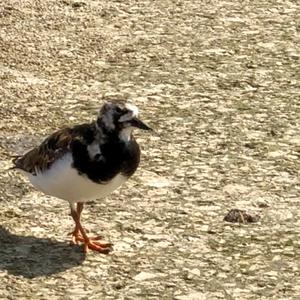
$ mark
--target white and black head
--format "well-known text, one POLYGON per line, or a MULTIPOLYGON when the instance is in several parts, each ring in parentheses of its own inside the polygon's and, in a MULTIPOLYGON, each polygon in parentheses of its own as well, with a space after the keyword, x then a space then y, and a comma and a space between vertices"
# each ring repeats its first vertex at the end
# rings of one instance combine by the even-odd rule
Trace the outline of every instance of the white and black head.
POLYGON ((113 133, 118 134, 121 138, 126 139, 130 139, 131 134, 133 129, 137 128, 145 130, 153 130, 149 127, 138 118, 138 108, 134 105, 128 103, 124 104, 108 102, 101 107, 97 120, 97 125, 103 130, 107 133, 113 133))

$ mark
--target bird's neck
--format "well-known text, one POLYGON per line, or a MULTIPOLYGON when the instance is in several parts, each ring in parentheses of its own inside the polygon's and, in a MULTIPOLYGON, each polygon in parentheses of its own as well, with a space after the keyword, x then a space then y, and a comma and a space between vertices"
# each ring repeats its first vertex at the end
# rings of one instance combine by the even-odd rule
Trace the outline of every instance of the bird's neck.
POLYGON ((119 140, 125 143, 129 143, 132 139, 132 135, 133 127, 128 127, 121 130, 109 130, 105 125, 104 127, 102 123, 99 127, 99 123, 95 123, 96 125, 96 129, 100 134, 100 136, 107 137, 104 139, 109 140, 119 140))
POLYGON ((126 143, 130 142, 132 138, 132 133, 133 129, 132 127, 128 127, 123 129, 119 132, 119 136, 118 134, 120 140, 126 143))

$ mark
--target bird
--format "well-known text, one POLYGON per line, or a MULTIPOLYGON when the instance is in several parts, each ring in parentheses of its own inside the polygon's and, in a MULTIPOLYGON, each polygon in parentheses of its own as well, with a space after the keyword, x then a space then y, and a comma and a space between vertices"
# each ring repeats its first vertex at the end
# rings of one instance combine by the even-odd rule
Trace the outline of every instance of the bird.
POLYGON ((36 189, 46 194, 69 202, 71 215, 75 223, 71 241, 74 244, 83 244, 83 252, 93 250, 102 253, 110 253, 113 244, 99 241, 100 237, 89 237, 81 223, 81 214, 85 203, 108 196, 134 174, 140 162, 140 148, 133 135, 133 130, 137 128, 148 131, 154 131, 138 118, 138 109, 134 104, 111 101, 104 103, 100 109, 96 118, 92 122, 71 126, 64 127, 48 136, 42 143, 24 154, 13 159, 13 168, 22 171, 36 189))

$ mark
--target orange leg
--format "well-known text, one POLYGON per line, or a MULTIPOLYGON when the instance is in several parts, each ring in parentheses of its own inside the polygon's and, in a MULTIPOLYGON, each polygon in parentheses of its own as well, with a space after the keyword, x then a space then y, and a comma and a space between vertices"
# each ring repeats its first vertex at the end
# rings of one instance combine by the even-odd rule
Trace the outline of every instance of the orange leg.
MULTIPOLYGON (((83 238, 80 233, 79 227, 78 226, 76 222, 74 230, 69 234, 72 234, 72 244, 78 244, 79 242, 83 242, 83 238)), ((77 214, 79 222, 80 222, 81 217, 81 213, 83 209, 83 203, 79 202, 78 204, 77 202, 77 214)), ((95 240, 99 240, 103 238, 103 237, 99 235, 100 236, 93 237, 89 239, 95 240)), ((72 211, 72 208, 71 209, 72 211)))
POLYGON ((112 245, 109 243, 98 242, 98 240, 102 237, 90 238, 88 237, 85 231, 80 222, 80 216, 83 209, 83 203, 78 203, 77 206, 77 211, 71 204, 71 215, 75 223, 75 228, 72 234, 72 239, 73 243, 77 243, 80 242, 84 243, 84 252, 86 253, 89 249, 97 251, 103 253, 108 253, 112 250, 111 247, 112 245))
MULTIPOLYGON (((72 237, 72 243, 74 244, 78 244, 79 240, 80 242, 82 238, 79 231, 79 228, 76 222, 75 223, 75 227, 73 231, 72 233, 71 231, 72 237)), ((78 220, 80 223, 81 213, 83 209, 83 203, 77 203, 77 214, 78 220)), ((72 211, 72 208, 71 209, 72 211)))

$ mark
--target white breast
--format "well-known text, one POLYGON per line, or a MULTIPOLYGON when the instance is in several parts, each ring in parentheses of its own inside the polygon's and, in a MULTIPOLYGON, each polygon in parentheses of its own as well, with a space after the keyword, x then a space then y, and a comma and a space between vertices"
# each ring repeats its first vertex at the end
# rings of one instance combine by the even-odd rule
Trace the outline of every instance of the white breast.
POLYGON ((81 202, 85 202, 107 196, 127 180, 125 176, 119 174, 113 178, 110 182, 102 184, 95 183, 89 179, 84 175, 79 175, 76 169, 71 167, 72 162, 72 158, 71 154, 67 154, 51 165, 50 169, 41 172, 38 172, 36 176, 26 173, 33 186, 46 194, 69 201, 70 203, 81 202))

